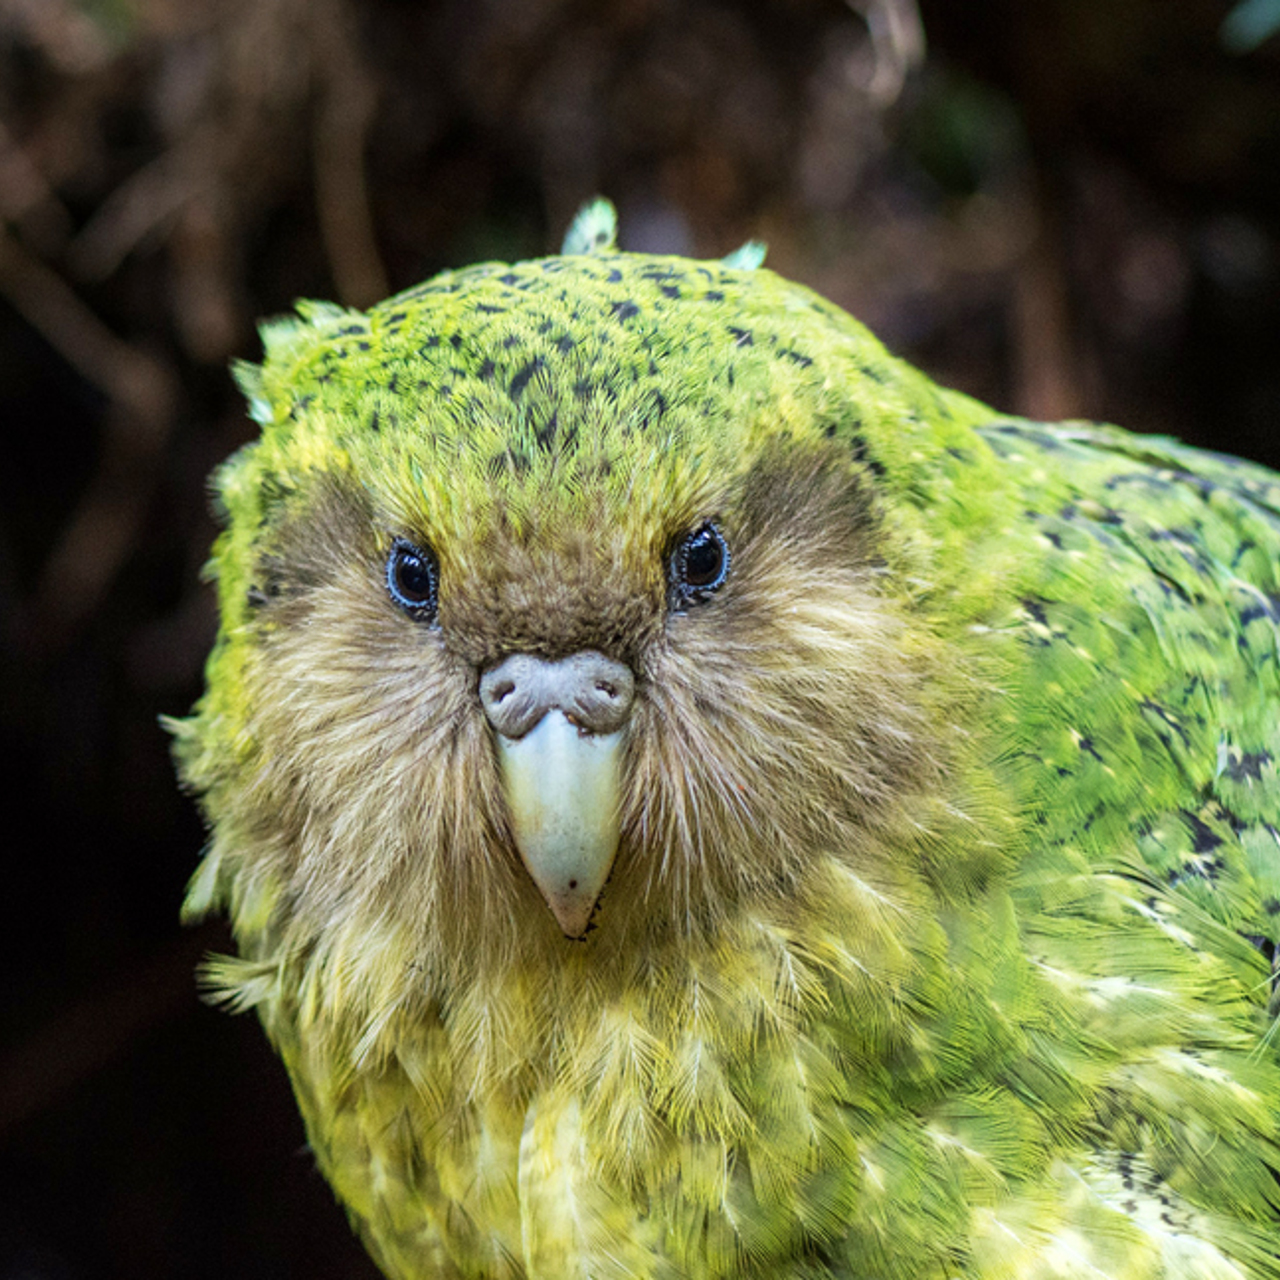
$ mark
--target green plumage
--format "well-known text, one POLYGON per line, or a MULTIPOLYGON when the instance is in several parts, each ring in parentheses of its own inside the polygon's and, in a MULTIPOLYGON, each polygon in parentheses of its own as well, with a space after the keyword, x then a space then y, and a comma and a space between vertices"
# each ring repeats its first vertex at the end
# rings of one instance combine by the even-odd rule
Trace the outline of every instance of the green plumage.
POLYGON ((223 622, 203 702, 176 730, 183 778, 201 795, 212 835, 186 910, 229 912, 241 955, 211 965, 211 982, 236 1007, 255 1007, 290 1072, 317 1160, 389 1277, 847 1277, 852 1280, 1280 1277, 1280 1097, 1270 963, 1280 936, 1280 478, 1256 466, 1111 428, 1010 419, 928 381, 831 304, 761 269, 753 246, 720 263, 614 252, 611 210, 597 206, 572 232, 563 257, 447 273, 361 314, 313 303, 263 329, 266 362, 238 374, 263 435, 218 473, 227 522, 214 556, 223 622), (584 940, 565 938, 515 851, 507 796, 476 685, 512 652, 555 661, 590 650, 635 672, 613 871, 584 940), (712 521, 731 554, 723 586, 687 601, 672 585, 681 537, 712 521), (438 561, 438 613, 409 615, 388 596, 387 566, 399 539, 438 561))

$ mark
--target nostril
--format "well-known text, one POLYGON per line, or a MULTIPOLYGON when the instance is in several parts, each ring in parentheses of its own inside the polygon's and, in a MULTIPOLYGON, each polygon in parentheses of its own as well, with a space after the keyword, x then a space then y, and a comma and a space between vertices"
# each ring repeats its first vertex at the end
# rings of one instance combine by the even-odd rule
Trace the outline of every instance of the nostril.
POLYGON ((494 728, 502 735, 516 740, 531 730, 548 712, 556 709, 585 734, 603 734, 615 732, 625 723, 633 700, 634 678, 628 667, 589 649, 558 660, 522 653, 512 654, 481 675, 478 692, 483 711, 494 728))

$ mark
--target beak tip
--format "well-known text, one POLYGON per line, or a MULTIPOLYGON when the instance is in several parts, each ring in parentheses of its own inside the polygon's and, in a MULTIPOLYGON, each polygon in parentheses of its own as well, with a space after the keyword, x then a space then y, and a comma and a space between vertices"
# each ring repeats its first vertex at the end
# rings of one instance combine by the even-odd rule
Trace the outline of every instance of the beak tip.
POLYGON ((548 896, 547 903, 565 937, 571 940, 580 941, 584 939, 598 903, 598 896, 589 898, 584 895, 570 892, 562 895, 548 896))

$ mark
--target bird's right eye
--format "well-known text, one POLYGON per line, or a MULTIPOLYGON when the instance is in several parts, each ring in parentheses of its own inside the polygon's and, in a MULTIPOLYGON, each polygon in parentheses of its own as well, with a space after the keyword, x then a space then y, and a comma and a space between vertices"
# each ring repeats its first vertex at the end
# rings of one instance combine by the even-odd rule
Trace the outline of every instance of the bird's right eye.
POLYGON ((677 608, 703 601, 722 586, 728 575, 731 557, 725 538, 715 522, 708 521, 687 535, 676 545, 669 558, 669 576, 677 608))
POLYGON ((386 563, 386 583, 388 592, 393 602, 416 621, 434 622, 438 605, 439 571, 435 556, 431 551, 402 539, 397 539, 392 546, 386 563))

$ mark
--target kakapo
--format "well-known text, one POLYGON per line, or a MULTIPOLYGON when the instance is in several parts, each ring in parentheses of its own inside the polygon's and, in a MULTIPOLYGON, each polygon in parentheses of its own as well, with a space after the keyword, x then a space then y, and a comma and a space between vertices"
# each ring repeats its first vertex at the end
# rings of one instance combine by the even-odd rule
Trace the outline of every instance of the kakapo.
POLYGON ((1109 427, 1019 420, 933 384, 833 304, 763 268, 755 245, 719 262, 617 251, 609 205, 580 214, 560 256, 446 272, 363 313, 311 302, 263 327, 264 363, 237 371, 262 434, 216 475, 225 526, 213 554, 222 621, 202 701, 175 729, 181 771, 211 831, 185 912, 229 914, 240 955, 213 962, 207 979, 234 1008, 255 1008, 290 1074, 316 1159, 380 1267, 391 1277, 647 1277, 896 1280, 1280 1276, 1280 1097, 1273 959, 1280 934, 1280 478, 1258 466, 1109 427))

